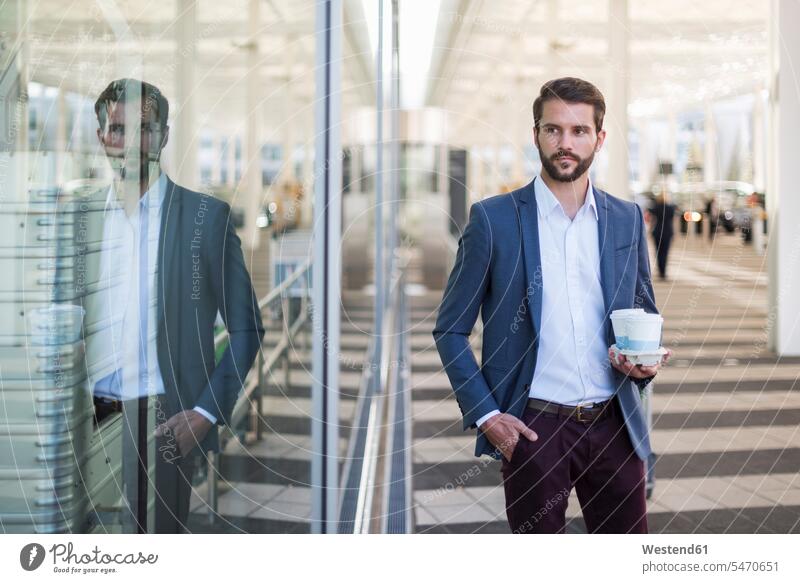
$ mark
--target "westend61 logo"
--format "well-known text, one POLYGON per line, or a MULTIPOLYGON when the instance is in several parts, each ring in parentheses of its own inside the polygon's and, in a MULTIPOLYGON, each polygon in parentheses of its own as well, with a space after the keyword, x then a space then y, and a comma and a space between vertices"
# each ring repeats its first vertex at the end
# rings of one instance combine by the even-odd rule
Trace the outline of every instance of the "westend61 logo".
POLYGON ((83 574, 96 573, 107 574, 117 572, 117 565, 142 565, 155 564, 160 556, 156 554, 130 553, 104 553, 96 546, 88 552, 78 553, 74 551, 73 542, 65 544, 53 544, 47 552, 41 544, 31 543, 24 546, 20 553, 20 564, 25 571, 34 571, 42 565, 48 552, 52 559, 53 571, 57 573, 64 573, 83 574))

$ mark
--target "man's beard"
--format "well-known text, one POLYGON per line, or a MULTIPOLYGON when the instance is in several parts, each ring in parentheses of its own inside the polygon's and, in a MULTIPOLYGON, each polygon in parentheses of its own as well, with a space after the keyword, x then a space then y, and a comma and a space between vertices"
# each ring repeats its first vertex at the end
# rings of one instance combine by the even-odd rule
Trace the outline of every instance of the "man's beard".
POLYGON ((109 156, 108 159, 117 180, 137 184, 140 182, 147 182, 152 175, 157 171, 159 164, 158 158, 151 159, 145 156, 140 157, 139 160, 132 164, 130 160, 122 157, 109 156))
POLYGON ((542 165, 547 174, 555 180, 562 182, 574 182, 588 170, 592 163, 594 158, 594 149, 588 158, 582 159, 574 154, 559 150, 549 158, 544 156, 541 148, 537 142, 537 147, 542 165), (557 165, 556 159, 560 157, 567 157, 577 162, 577 164, 573 171, 568 174, 563 174, 561 169, 557 165))

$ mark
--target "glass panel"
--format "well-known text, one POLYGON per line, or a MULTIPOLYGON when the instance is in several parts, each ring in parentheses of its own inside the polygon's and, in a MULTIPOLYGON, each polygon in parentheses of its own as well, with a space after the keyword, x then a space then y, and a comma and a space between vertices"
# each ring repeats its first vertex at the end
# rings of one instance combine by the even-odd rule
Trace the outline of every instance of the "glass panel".
POLYGON ((79 0, 66 7, 55 0, 33 2, 6 1, 0 11, 0 270, 0 333, 3 411, 0 415, 0 522, 5 532, 299 532, 310 530, 311 495, 309 277, 302 270, 310 257, 311 197, 313 192, 314 2, 283 2, 273 11, 258 0, 211 1, 167 0, 146 7, 133 2, 102 3, 79 0))
MULTIPOLYGON (((345 67, 342 83, 342 147, 345 154, 343 176, 347 177, 342 203, 341 255, 342 259, 341 330, 339 365, 340 479, 342 485, 338 531, 353 532, 364 461, 365 436, 367 431, 374 377, 379 372, 373 368, 370 359, 378 340, 374 324, 378 269, 376 263, 376 194, 380 179, 378 154, 376 150, 377 122, 377 92, 376 56, 378 37, 378 2, 354 2, 346 3, 344 22, 350 41, 343 46, 345 67)), ((388 98, 388 83, 384 79, 384 90, 388 98)), ((384 153, 382 164, 386 168, 386 157, 384 153)))

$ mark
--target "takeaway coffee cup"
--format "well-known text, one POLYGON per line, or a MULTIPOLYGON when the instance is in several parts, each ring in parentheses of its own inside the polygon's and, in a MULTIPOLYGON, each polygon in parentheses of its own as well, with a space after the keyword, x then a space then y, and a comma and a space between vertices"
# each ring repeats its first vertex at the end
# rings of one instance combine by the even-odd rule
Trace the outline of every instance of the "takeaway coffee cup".
POLYGON ((626 321, 625 325, 627 333, 627 350, 642 353, 650 353, 657 352, 660 346, 663 318, 657 314, 642 313, 629 315, 626 321))
POLYGON ((619 350, 629 350, 629 339, 627 323, 631 317, 646 313, 642 309, 620 309, 612 312, 610 316, 616 340, 616 345, 619 350))

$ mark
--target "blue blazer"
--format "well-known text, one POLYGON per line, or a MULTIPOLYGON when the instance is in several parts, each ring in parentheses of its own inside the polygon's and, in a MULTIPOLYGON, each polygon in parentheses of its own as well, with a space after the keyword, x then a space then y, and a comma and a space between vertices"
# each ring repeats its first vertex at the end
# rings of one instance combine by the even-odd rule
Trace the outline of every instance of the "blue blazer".
MULTIPOLYGON (((472 206, 469 221, 460 240, 456 260, 445 290, 433 334, 442 361, 462 413, 464 429, 475 428, 477 420, 494 409, 521 417, 526 407, 530 385, 536 365, 542 314, 542 277, 534 181, 521 189, 481 201, 472 206), (483 324, 482 357, 479 366, 467 341, 480 312, 483 324)), ((657 314, 652 286, 643 214, 638 205, 621 200, 595 188, 594 193, 599 215, 599 238, 601 282, 605 307, 605 332, 609 346, 616 342, 609 316, 613 310, 637 307, 657 314)), ((651 451, 640 391, 650 380, 636 381, 614 370, 616 393, 633 446, 638 456, 644 460, 651 451)), ((486 454, 499 460, 501 454, 478 429, 475 456, 486 454)))
MULTIPOLYGON (((179 186, 167 177, 166 191, 162 204, 158 251, 157 304, 157 357, 165 389, 165 418, 157 418, 158 423, 180 411, 199 406, 215 416, 217 421, 200 444, 203 451, 218 450, 218 427, 227 424, 246 377, 257 355, 264 333, 261 315, 245 263, 239 239, 230 220, 230 206, 223 201, 179 186), (215 357, 214 326, 219 311, 229 333, 229 342, 218 362, 215 357)), ((86 282, 100 281, 100 253, 88 253, 86 241, 77 243, 85 258, 86 282)), ((66 296, 86 308, 88 320, 96 307, 95 294, 86 292, 83 283, 76 283, 66 296)), ((86 231, 90 240, 102 241, 104 212, 88 212, 86 231)), ((87 202, 96 203, 99 209, 104 208, 106 191, 98 190, 87 202)))
MULTIPOLYGON (((226 425, 260 347, 264 332, 261 315, 238 237, 230 219, 230 207, 225 201, 181 187, 168 178, 161 219, 158 256, 157 307, 157 356, 166 391, 167 416, 198 405, 215 416, 218 426, 226 425), (229 334, 229 343, 217 363, 214 347, 214 324, 219 311, 229 334)), ((202 451, 219 449, 218 430, 215 425, 200 444, 202 451)))

